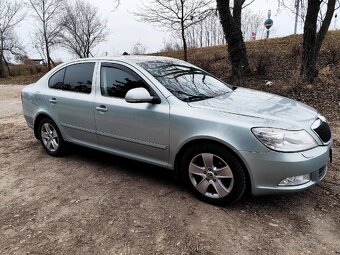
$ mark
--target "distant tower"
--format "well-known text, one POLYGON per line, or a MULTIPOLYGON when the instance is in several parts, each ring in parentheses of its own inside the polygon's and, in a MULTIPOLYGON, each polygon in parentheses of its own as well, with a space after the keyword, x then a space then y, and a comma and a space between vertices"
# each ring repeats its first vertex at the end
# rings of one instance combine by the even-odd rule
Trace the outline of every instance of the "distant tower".
POLYGON ((273 25, 273 20, 271 18, 271 10, 268 10, 268 18, 265 22, 264 25, 267 29, 267 37, 266 37, 268 40, 270 33, 270 29, 273 25))
POLYGON ((337 30, 337 13, 335 13, 335 15, 334 19, 335 17, 334 22, 334 30, 337 30))

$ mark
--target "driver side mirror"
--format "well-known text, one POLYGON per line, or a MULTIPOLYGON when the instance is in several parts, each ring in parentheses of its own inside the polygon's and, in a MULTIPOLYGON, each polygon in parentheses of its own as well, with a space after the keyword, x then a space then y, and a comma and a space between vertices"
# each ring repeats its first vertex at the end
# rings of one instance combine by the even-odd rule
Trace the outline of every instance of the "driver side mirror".
POLYGON ((156 97, 151 96, 149 92, 144 88, 140 87, 141 88, 135 88, 128 91, 125 97, 125 101, 129 103, 149 103, 158 104, 160 103, 160 99, 156 97))

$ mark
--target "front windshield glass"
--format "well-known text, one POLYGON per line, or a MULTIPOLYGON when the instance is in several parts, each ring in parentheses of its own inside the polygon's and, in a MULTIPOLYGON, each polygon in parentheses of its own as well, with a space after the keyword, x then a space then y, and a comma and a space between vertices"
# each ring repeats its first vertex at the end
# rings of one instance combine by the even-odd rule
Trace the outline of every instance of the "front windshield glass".
POLYGON ((139 65, 148 71, 152 75, 175 96, 181 100, 187 102, 199 101, 220 96, 233 91, 229 86, 213 77, 209 73, 190 65, 180 61, 161 61, 150 61, 139 63, 139 65))

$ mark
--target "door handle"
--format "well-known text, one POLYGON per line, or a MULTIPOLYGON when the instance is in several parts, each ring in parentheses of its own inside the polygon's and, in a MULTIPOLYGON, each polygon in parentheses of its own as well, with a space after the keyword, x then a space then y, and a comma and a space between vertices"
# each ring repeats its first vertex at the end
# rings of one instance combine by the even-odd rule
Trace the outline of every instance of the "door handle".
POLYGON ((52 98, 48 101, 52 104, 57 104, 58 102, 56 98, 52 98))
POLYGON ((102 105, 97 107, 96 106, 96 110, 100 112, 106 112, 109 110, 105 107, 107 106, 102 105))

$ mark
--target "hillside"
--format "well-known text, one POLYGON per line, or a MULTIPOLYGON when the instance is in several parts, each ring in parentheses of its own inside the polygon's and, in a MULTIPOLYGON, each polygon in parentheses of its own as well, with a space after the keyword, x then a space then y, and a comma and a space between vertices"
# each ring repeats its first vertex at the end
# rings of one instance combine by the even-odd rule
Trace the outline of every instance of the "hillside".
MULTIPOLYGON (((218 77, 228 82, 245 87, 257 89, 278 94, 302 101, 317 108, 321 112, 334 121, 340 121, 340 115, 339 107, 340 97, 340 31, 334 31, 328 33, 321 51, 318 66, 320 70, 320 75, 313 85, 302 82, 299 76, 299 70, 301 59, 301 53, 302 35, 296 35, 280 38, 247 42, 247 48, 251 67, 253 71, 253 75, 242 80, 234 81, 230 81, 231 68, 227 56, 227 50, 225 46, 216 46, 189 50, 189 62, 194 64, 212 73, 218 77), (265 85, 269 81, 273 82, 272 86, 265 85)), ((178 58, 182 58, 182 51, 164 52, 155 54, 160 55, 178 58)))
MULTIPOLYGON (((280 38, 265 40, 252 41, 246 43, 251 67, 253 71, 253 75, 244 79, 235 81, 230 81, 231 68, 228 62, 226 46, 218 46, 193 49, 189 49, 189 62, 194 64, 212 73, 218 77, 230 83, 241 86, 271 92, 299 100, 315 107, 333 121, 340 121, 339 103, 340 97, 340 31, 334 31, 328 33, 320 55, 319 64, 320 74, 314 85, 307 84, 302 82, 299 76, 299 70, 301 58, 301 49, 302 35, 296 35, 280 38), (271 86, 265 85, 269 80, 273 83, 271 86)), ((28 84, 34 82, 40 78, 46 71, 46 67, 30 64, 32 65, 21 65, 11 66, 11 70, 14 76, 4 79, 0 79, 0 84, 28 84)), ((182 51, 174 51, 172 52, 164 52, 152 54, 178 58, 182 58, 182 51)))

